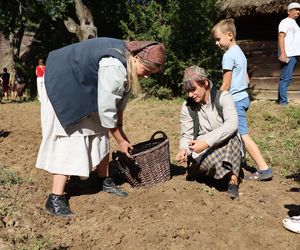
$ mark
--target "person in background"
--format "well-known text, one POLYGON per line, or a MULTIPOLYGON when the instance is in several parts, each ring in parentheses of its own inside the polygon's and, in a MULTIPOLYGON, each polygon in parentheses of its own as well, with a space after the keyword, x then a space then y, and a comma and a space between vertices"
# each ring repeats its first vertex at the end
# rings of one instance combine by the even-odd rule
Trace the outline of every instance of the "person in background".
POLYGON ((0 76, 0 102, 2 105, 2 99, 4 94, 3 89, 2 80, 0 76))
POLYGON ((24 78, 22 74, 22 73, 17 72, 15 78, 16 79, 15 86, 15 90, 17 94, 16 97, 17 99, 18 97, 19 101, 23 101, 26 100, 25 93, 26 83, 24 78))
POLYGON ((224 19, 217 23, 212 30, 212 36, 216 43, 222 50, 226 50, 223 56, 222 62, 223 78, 222 84, 220 90, 223 91, 229 91, 233 98, 238 115, 238 129, 247 151, 255 162, 259 169, 254 173, 249 176, 245 176, 245 179, 250 180, 267 180, 272 178, 273 174, 272 170, 265 161, 257 145, 249 135, 246 113, 250 105, 250 100, 247 92, 249 80, 247 72, 247 60, 243 52, 236 42, 236 28, 233 19, 224 19))
POLYGON ((110 38, 94 38, 67 46, 49 53, 46 63, 45 80, 45 86, 42 90, 41 110, 42 140, 37 158, 36 167, 50 172, 53 178, 52 189, 47 199, 45 207, 46 211, 53 215, 60 216, 68 216, 73 214, 64 194, 65 186, 69 176, 77 176, 88 178, 91 171, 95 171, 103 191, 123 197, 129 195, 115 184, 109 176, 109 131, 112 135, 123 153, 130 157, 130 153, 133 148, 123 129, 123 114, 130 94, 139 95, 141 91, 139 79, 162 71, 165 61, 165 48, 162 43, 147 41, 127 41, 110 38))
POLYGON ((229 181, 227 194, 233 199, 239 197, 239 176, 241 161, 241 142, 237 134, 238 122, 237 113, 231 96, 227 90, 218 95, 217 89, 209 79, 207 74, 204 69, 194 65, 185 70, 183 81, 183 89, 188 93, 188 100, 183 103, 180 115, 180 125, 181 129, 180 150, 175 158, 179 163, 188 162, 191 158, 193 168, 202 175, 210 175, 217 179, 228 177, 229 181))
POLYGON ((17 97, 17 87, 16 74, 16 70, 13 68, 10 75, 9 83, 9 87, 11 91, 11 94, 12 102, 15 102, 17 97))
POLYGON ((40 96, 42 92, 41 89, 44 88, 44 77, 45 69, 46 69, 44 64, 44 60, 43 59, 39 59, 38 61, 38 65, 36 67, 37 86, 37 90, 38 100, 41 101, 41 100, 40 96))
POLYGON ((3 88, 4 97, 6 101, 8 100, 8 96, 9 84, 10 75, 7 71, 7 68, 5 68, 7 67, 3 68, 3 73, 1 75, 2 84, 3 88))
POLYGON ((293 74, 298 61, 298 57, 300 56, 300 28, 296 21, 300 14, 300 4, 295 2, 288 4, 287 11, 289 16, 281 21, 278 27, 278 45, 279 59, 281 63, 281 71, 279 84, 278 89, 278 103, 283 106, 288 105, 288 88, 292 81, 293 74))

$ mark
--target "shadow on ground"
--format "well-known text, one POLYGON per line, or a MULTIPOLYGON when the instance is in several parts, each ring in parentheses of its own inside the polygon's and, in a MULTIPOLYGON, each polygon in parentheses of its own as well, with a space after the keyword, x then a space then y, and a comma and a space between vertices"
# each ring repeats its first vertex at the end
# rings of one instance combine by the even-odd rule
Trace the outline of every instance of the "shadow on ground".
POLYGON ((296 216, 300 215, 300 205, 292 204, 285 204, 284 207, 290 211, 287 212, 288 216, 293 217, 291 216, 296 216))
POLYGON ((6 138, 11 132, 9 131, 4 130, 0 130, 0 137, 6 138))

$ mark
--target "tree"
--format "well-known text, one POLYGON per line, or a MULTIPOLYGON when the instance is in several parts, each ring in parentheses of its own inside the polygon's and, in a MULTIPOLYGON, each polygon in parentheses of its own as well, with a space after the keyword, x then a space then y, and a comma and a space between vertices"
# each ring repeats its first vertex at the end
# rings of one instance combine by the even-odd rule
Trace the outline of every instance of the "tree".
POLYGON ((184 68, 188 65, 197 64, 207 69, 213 74, 219 57, 218 50, 211 39, 210 32, 214 22, 218 17, 218 13, 215 0, 175 0, 157 1, 151 0, 149 1, 133 0, 127 2, 127 8, 129 15, 129 21, 121 21, 121 27, 125 34, 123 38, 133 40, 154 40, 162 42, 166 45, 167 51, 167 59, 166 68, 163 76, 156 76, 155 78, 142 83, 144 89, 150 93, 162 98, 172 95, 177 96, 182 94, 181 87, 182 76, 184 68))
POLYGON ((29 76, 25 73, 28 66, 26 63, 26 59, 30 53, 33 41, 36 41, 36 36, 39 32, 40 28, 44 26, 45 24, 58 19, 62 17, 68 6, 72 0, 11 0, 9 1, 1 0, 0 17, 0 23, 1 31, 5 37, 9 41, 10 59, 10 63, 11 67, 16 69, 20 73, 24 75, 28 81, 29 76))
POLYGON ((64 22, 69 32, 74 33, 75 33, 79 41, 97 37, 97 29, 94 25, 93 15, 92 14, 89 9, 85 6, 81 0, 74 0, 75 4, 76 14, 78 18, 80 23, 79 25, 70 17, 67 18, 64 22))

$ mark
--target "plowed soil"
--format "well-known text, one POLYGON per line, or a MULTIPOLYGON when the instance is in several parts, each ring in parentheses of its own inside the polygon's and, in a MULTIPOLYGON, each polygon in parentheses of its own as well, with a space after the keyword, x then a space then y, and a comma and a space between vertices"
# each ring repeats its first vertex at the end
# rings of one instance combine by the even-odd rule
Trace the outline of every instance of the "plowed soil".
MULTIPOLYGON (((41 139, 39 102, 9 103, 0 104, 0 166, 4 169, 14 172, 19 181, 15 184, 0 183, 0 249, 122 249, 162 249, 166 250, 199 249, 300 249, 299 235, 290 232, 283 228, 281 222, 285 216, 294 214, 299 210, 300 198, 299 192, 292 192, 299 184, 281 174, 280 166, 273 166, 275 175, 273 180, 265 182, 251 182, 243 181, 240 186, 240 200, 231 200, 226 194, 226 187, 214 181, 186 181, 186 167, 177 164, 173 161, 178 150, 179 130, 178 115, 182 103, 131 101, 125 113, 125 126, 128 136, 133 144, 147 140, 157 130, 165 131, 170 140, 172 179, 150 188, 137 189, 119 180, 120 186, 130 194, 126 199, 104 193, 91 181, 70 180, 67 191, 70 197, 70 205, 75 216, 67 218, 58 218, 47 214, 44 210, 44 204, 51 187, 51 175, 34 167, 41 139)), ((274 104, 264 103, 262 108, 274 104)), ((112 142, 112 150, 117 148, 112 142)), ((253 103, 252 110, 258 104, 253 103)))

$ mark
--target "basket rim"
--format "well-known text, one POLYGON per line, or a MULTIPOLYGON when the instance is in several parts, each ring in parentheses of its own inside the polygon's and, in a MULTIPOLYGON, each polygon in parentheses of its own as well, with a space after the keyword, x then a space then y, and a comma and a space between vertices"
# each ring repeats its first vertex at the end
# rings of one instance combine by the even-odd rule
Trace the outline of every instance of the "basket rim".
MULTIPOLYGON (((161 147, 168 143, 169 143, 169 139, 167 138, 165 138, 165 140, 153 147, 144 151, 134 154, 130 155, 134 158, 145 154, 145 153, 149 153, 155 150, 156 150, 161 147)), ((143 143, 147 143, 150 141, 147 141, 143 143)), ((139 144, 141 144, 140 142, 139 144)), ((137 143, 136 145, 138 145, 137 143)), ((134 148, 134 145, 133 146, 134 148)))

